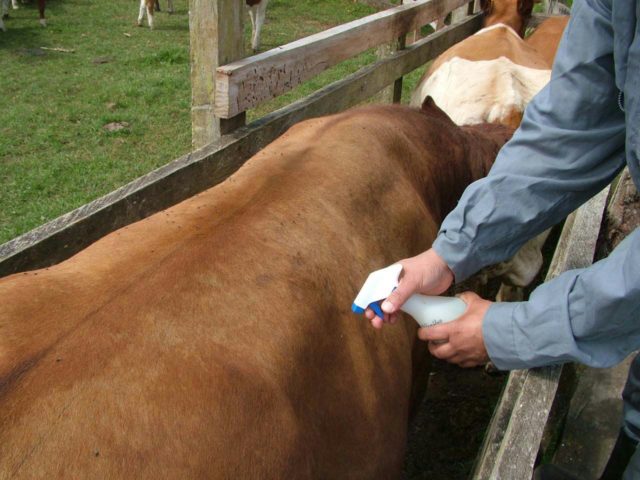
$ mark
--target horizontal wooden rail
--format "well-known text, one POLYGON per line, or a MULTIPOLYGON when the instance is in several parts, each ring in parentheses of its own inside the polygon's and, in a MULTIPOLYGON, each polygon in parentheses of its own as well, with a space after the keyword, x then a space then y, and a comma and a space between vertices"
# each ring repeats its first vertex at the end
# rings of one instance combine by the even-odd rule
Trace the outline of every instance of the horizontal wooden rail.
MULTIPOLYGON (((476 480, 492 479, 493 480, 530 479, 543 435, 547 424, 563 369, 560 365, 548 367, 514 371, 510 373, 505 389, 497 406, 477 461, 472 478, 476 480)), ((609 186, 567 218, 546 279, 553 279, 567 270, 586 267, 592 264, 597 240, 608 195, 609 186)))
POLYGON ((254 56, 243 59, 218 68, 216 72, 215 115, 221 118, 230 118, 255 106, 288 91, 325 70, 370 48, 393 41, 403 35, 445 15, 450 11, 468 3, 470 0, 419 0, 414 3, 403 5, 345 24, 330 29, 254 56))
POLYGON ((49 266, 68 258, 108 233, 177 203, 223 181, 240 167, 245 161, 288 129, 291 125, 307 118, 339 112, 364 101, 401 76, 413 70, 480 28, 481 18, 476 15, 455 26, 447 28, 338 82, 333 83, 309 96, 223 137, 221 141, 182 157, 97 200, 75 210, 0 246, 0 277, 12 273, 49 266))

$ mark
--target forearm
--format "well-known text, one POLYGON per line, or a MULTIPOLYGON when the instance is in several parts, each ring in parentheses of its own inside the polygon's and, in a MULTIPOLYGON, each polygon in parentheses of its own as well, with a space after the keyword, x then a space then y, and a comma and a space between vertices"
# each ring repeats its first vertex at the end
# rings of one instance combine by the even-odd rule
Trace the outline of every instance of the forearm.
POLYGON ((499 368, 506 369, 530 368, 537 366, 574 361, 597 367, 607 367, 617 363, 640 346, 640 230, 636 229, 609 257, 596 263, 589 268, 569 271, 537 288, 527 302, 493 304, 484 319, 483 330, 484 341, 491 359, 499 368))
POLYGON ((463 280, 483 267, 509 258, 530 238, 559 221, 606 185, 624 165, 624 117, 617 104, 617 91, 613 75, 613 56, 609 13, 589 3, 580 3, 561 43, 550 83, 532 102, 526 110, 521 127, 500 153, 493 168, 487 177, 471 185, 464 193, 457 207, 444 221, 434 248, 453 270, 457 281, 463 280))

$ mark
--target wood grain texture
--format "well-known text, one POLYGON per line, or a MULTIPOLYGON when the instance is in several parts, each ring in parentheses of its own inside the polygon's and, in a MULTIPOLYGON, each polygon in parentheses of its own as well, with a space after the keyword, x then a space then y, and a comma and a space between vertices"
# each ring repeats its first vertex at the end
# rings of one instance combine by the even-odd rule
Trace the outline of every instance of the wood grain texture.
POLYGON ((391 42, 411 31, 444 15, 455 8, 466 4, 469 0, 421 0, 414 3, 403 5, 345 24, 333 28, 257 55, 240 60, 217 68, 216 75, 215 114, 222 118, 230 118, 263 102, 278 96, 294 88, 302 82, 315 76, 325 70, 372 47, 391 42))
MULTIPOLYGON (((514 371, 510 373, 507 385, 497 406, 472 476, 473 479, 529 479, 532 475, 541 440, 547 424, 563 369, 561 365, 547 367, 514 371)), ((546 277, 547 282, 570 269, 587 267, 592 264, 609 190, 609 186, 567 218, 546 277)))
POLYGON ((189 0, 190 50, 192 99, 191 117, 192 121, 192 148, 197 149, 217 140, 225 133, 244 124, 244 116, 238 116, 228 121, 216 118, 214 114, 215 92, 215 69, 219 66, 244 57, 243 23, 245 12, 244 2, 233 0, 189 0))

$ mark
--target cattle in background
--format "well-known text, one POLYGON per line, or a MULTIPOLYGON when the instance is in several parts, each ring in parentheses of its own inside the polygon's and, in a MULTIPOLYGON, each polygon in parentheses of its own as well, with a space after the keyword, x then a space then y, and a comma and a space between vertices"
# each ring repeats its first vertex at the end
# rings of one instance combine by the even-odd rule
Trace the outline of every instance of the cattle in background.
MULTIPOLYGON (((549 81, 553 60, 568 17, 547 19, 527 41, 522 38, 533 7, 533 0, 483 0, 480 5, 485 15, 484 28, 472 36, 453 46, 436 59, 421 79, 413 94, 411 104, 419 106, 425 97, 432 96, 441 108, 460 126, 487 122, 504 124, 515 128, 520 124, 526 105, 549 81)), ((523 297, 522 287, 529 285, 535 278, 543 263, 542 246, 549 235, 545 232, 524 245, 513 259, 485 270, 485 276, 500 276, 504 283, 498 295, 497 300, 519 300, 523 297)))
POLYGON ((403 461, 414 373, 429 374, 411 359, 429 359, 424 343, 415 340, 417 325, 411 318, 381 332, 349 309, 368 272, 429 248, 441 221, 470 182, 484 175, 511 131, 501 125, 458 127, 433 105, 427 104, 424 112, 400 106, 372 106, 300 123, 251 159, 228 180, 169 209, 110 234, 56 267, 0 278, 0 478, 233 478, 399 478, 403 461))
MULTIPOLYGON (((8 12, 8 8, 9 0, 2 0, 2 5, 0 17, 0 30, 7 31, 3 20, 9 17, 8 12)), ((42 27, 46 27, 45 9, 46 5, 46 0, 38 0, 39 21, 42 27)), ((17 9, 19 8, 17 0, 12 0, 12 8, 17 9)))
MULTIPOLYGON (((443 17, 439 18, 435 21, 429 23, 434 32, 440 30, 446 26, 446 20, 448 16, 450 19, 450 23, 453 24, 457 23, 466 18, 468 9, 467 5, 455 9, 443 17)), ((414 43, 421 38, 421 29, 416 29, 415 31, 411 32, 407 35, 407 40, 409 44, 414 43)), ((418 0, 404 0, 402 3, 407 4, 418 0)), ((475 3, 479 0, 474 0, 474 9, 475 7, 475 3)))
POLYGON ((413 94, 411 102, 412 106, 419 106, 427 96, 432 96, 438 105, 459 125, 489 122, 507 124, 515 128, 519 125, 526 104, 549 80, 550 70, 546 62, 533 48, 526 45, 522 37, 533 7, 533 0, 483 0, 480 5, 485 16, 483 29, 448 49, 434 61, 420 81, 413 94))
MULTIPOLYGON (((543 264, 542 248, 550 232, 547 230, 525 244, 512 260, 495 265, 485 270, 484 274, 486 278, 500 276, 507 282, 502 285, 497 298, 499 300, 520 300, 524 298, 522 288, 532 283, 543 264)), ((560 40, 569 19, 569 16, 557 16, 548 18, 538 26, 532 34, 525 39, 525 43, 536 51, 549 69, 551 69, 560 40)))
MULTIPOLYGON (((249 13, 252 25, 252 49, 255 53, 259 48, 262 28, 266 17, 266 11, 268 0, 245 0, 246 4, 249 9, 249 13)), ((160 5, 158 0, 140 0, 139 14, 137 22, 138 26, 142 26, 145 14, 146 12, 149 28, 154 29, 154 11, 160 11, 160 5)), ((173 0, 168 0, 168 13, 174 13, 173 0)), ((9 0, 2 0, 6 2, 9 0)))
MULTIPOLYGON (((139 14, 137 22, 138 26, 142 26, 144 17, 146 12, 149 28, 154 29, 154 11, 156 10, 156 6, 159 7, 159 4, 158 0, 140 0, 139 14)), ((173 0, 167 0, 168 4, 168 12, 173 13, 174 11, 173 0)), ((159 11, 158 7, 157 10, 159 11)))
POLYGON ((259 49, 262 29, 266 16, 266 11, 268 0, 246 0, 246 3, 249 8, 249 12, 252 25, 252 41, 251 43, 253 52, 255 52, 259 49))
POLYGON ((532 34, 525 38, 525 43, 537 52, 551 70, 559 44, 561 38, 569 20, 569 16, 552 16, 546 19, 534 30, 532 34))

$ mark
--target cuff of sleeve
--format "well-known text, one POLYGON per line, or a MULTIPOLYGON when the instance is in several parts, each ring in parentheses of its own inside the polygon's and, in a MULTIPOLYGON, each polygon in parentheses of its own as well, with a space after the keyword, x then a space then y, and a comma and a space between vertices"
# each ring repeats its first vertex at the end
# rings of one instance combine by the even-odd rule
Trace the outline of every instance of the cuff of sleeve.
POLYGON ((452 241, 444 233, 440 233, 432 245, 433 249, 445 262, 454 274, 455 282, 458 283, 468 278, 480 269, 473 261, 474 257, 471 253, 452 241))
POLYGON ((514 312, 522 302, 510 302, 500 303, 498 302, 491 305, 486 314, 483 323, 482 331, 486 349, 491 360, 498 369, 505 370, 523 369, 529 367, 519 357, 515 341, 514 322, 514 312))

